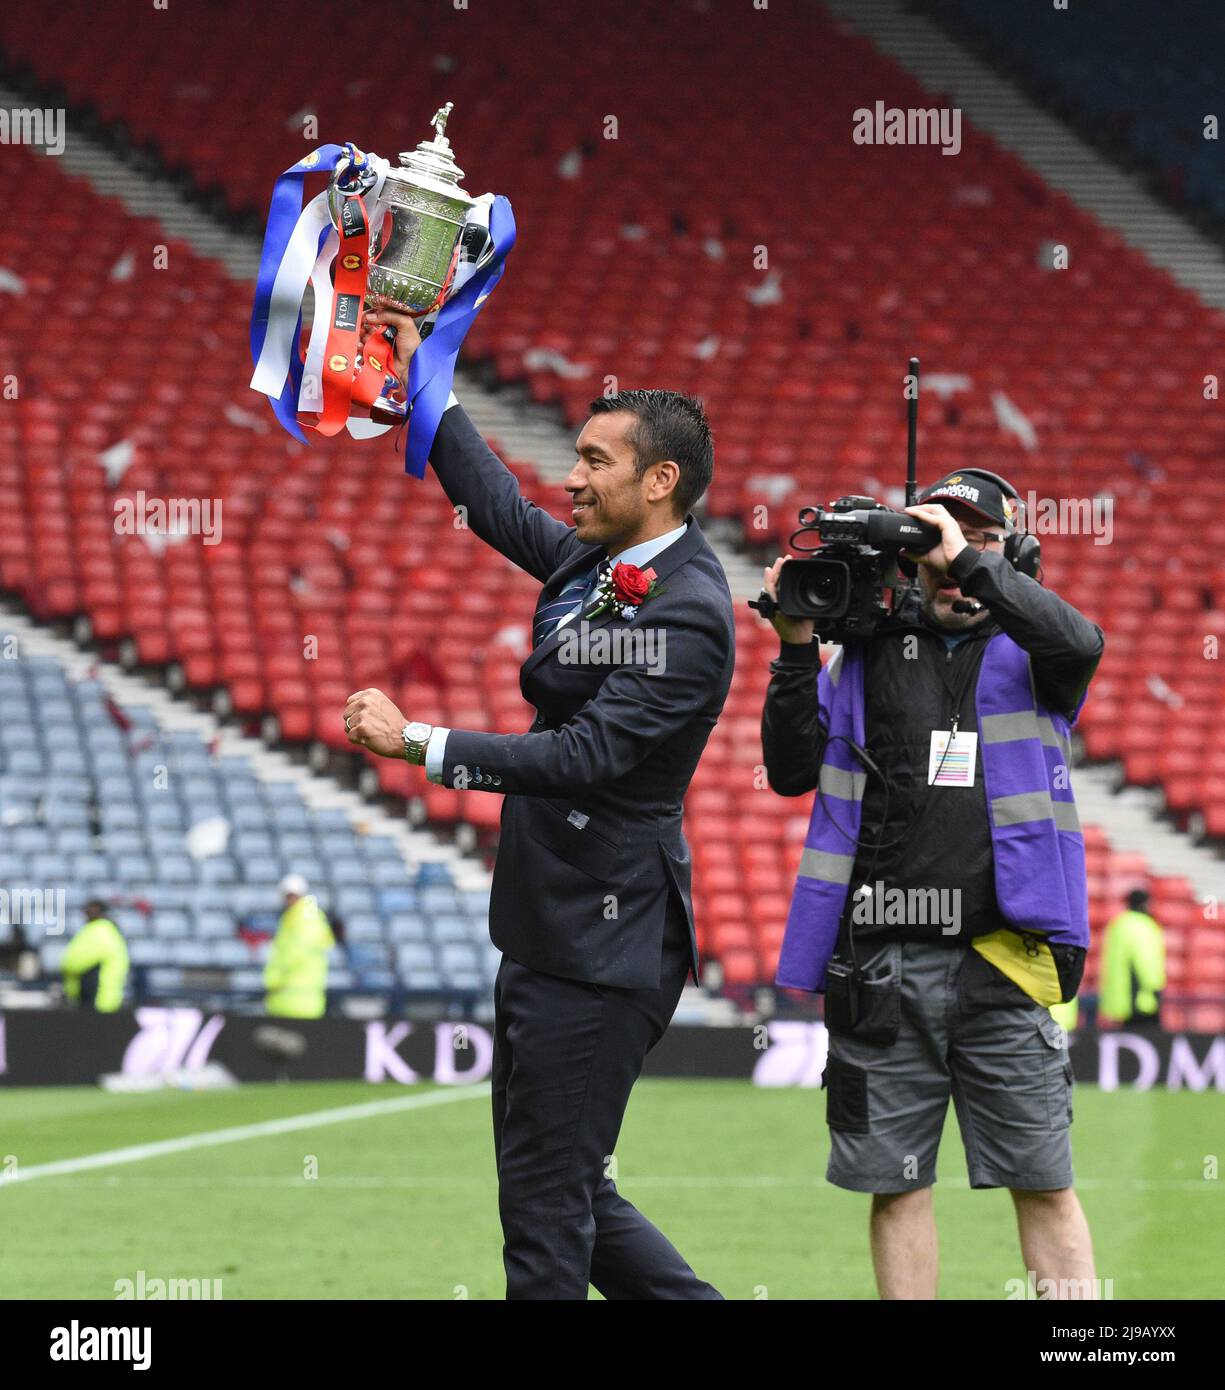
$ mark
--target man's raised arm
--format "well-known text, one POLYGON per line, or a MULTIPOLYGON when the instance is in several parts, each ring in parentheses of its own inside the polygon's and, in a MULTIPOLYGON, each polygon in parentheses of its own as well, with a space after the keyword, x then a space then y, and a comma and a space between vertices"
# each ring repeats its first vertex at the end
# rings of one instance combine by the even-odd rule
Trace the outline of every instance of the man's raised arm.
POLYGON ((452 504, 463 508, 466 523, 475 534, 543 584, 562 565, 572 549, 579 544, 573 530, 521 495, 516 477, 491 450, 458 403, 444 411, 431 451, 430 462, 452 504))
MULTIPOLYGON (((444 411, 430 453, 430 462, 452 504, 463 509, 464 522, 480 538, 543 583, 560 567, 578 542, 573 530, 521 495, 516 477, 489 447, 453 397, 452 404, 444 411)), ((366 310, 364 332, 375 326, 395 327, 394 372, 404 382, 407 377, 410 360, 421 340, 410 315, 385 307, 366 310)))

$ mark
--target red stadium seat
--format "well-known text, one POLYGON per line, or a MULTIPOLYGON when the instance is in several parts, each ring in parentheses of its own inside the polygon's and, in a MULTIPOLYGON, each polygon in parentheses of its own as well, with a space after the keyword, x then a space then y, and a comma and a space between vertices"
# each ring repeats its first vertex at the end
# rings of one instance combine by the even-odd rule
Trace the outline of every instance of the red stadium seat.
MULTIPOLYGON (((629 0, 606 13, 579 6, 588 44, 581 92, 543 127, 517 94, 541 72, 572 67, 571 14, 563 7, 529 0, 463 14, 463 65, 427 82, 419 111, 394 103, 367 135, 385 155, 416 142, 437 99, 456 101, 452 133, 470 188, 507 191, 524 224, 503 285, 470 334, 465 352, 579 423, 608 373, 627 386, 661 381, 703 394, 720 443, 710 514, 743 522, 748 542, 785 546, 798 506, 897 483, 902 420, 892 404, 901 357, 914 350, 928 371, 965 374, 969 389, 924 406, 918 453, 931 469, 985 462, 1043 498, 1108 490, 1117 502, 1111 547, 1083 535, 1043 537, 1049 581, 1107 630, 1106 654, 1077 729, 1088 757, 1121 762, 1130 781, 1164 788, 1169 811, 1225 841, 1225 740, 1216 729, 1225 683, 1207 638, 1225 638, 1225 566, 1210 555, 1181 553, 1187 525, 1225 506, 1225 415, 1189 387, 1220 348, 1221 317, 972 128, 956 161, 849 142, 847 113, 867 90, 901 106, 927 103, 918 84, 817 6, 803 8, 790 26, 756 25, 753 45, 718 43, 725 14, 703 15, 712 41, 696 43, 690 9, 629 0), (556 170, 606 110, 656 111, 670 119, 625 121, 618 140, 594 142, 574 180, 556 170), (991 398, 1000 390, 1035 424, 1035 449, 999 428, 991 398), (1056 236, 1077 246, 1075 270, 1052 276, 1026 251, 1056 236), (755 305, 757 246, 767 245, 779 301, 755 305), (546 346, 575 364, 573 378, 529 365, 528 353, 546 346), (821 84, 788 59, 797 34, 820 59, 821 84), (760 129, 787 129, 803 109, 805 139, 774 141, 762 160, 760 129), (925 233, 912 243, 894 212, 904 202, 925 233), (630 18, 649 16, 654 43, 639 45, 630 18), (753 120, 713 119, 727 110, 752 110, 753 120)), ((52 267, 31 260, 20 218, 0 226, 0 266, 21 266, 27 294, 0 294, 0 344, 21 343, 30 383, 0 417, 0 582, 43 620, 87 615, 99 640, 129 639, 141 664, 180 664, 191 687, 224 687, 238 715, 276 714, 284 737, 350 751, 338 715, 351 688, 376 684, 417 717, 505 731, 527 729, 533 714, 517 693, 518 652, 496 645, 508 613, 526 623, 537 585, 454 525, 436 484, 405 479, 391 448, 341 439, 303 449, 278 431, 235 427, 226 409, 268 412, 248 389, 247 304, 220 268, 173 239, 167 269, 140 258, 128 279, 108 273, 128 249, 165 241, 163 230, 62 174, 65 195, 42 210, 41 232, 74 269, 78 313, 112 326, 112 351, 74 357, 71 410, 50 389, 59 327, 29 309, 54 291, 52 267), (142 489, 150 496, 213 496, 224 504, 222 542, 156 545, 114 531, 115 502, 142 489), (112 484, 98 454, 127 440, 134 460, 112 484)), ((265 210, 274 178, 303 151, 292 113, 316 111, 324 139, 364 138, 343 87, 316 78, 366 39, 366 16, 332 3, 293 9, 294 44, 270 67, 242 7, 175 0, 151 44, 140 6, 4 6, 3 51, 208 185, 218 185, 233 208, 265 210), (209 121, 201 121, 199 87, 212 88, 209 121)), ((758 785, 758 723, 773 639, 741 608, 736 679, 685 806, 699 892, 698 931, 733 983, 769 978, 812 799, 779 800, 758 785)), ((430 820, 497 828, 501 797, 432 787, 405 766, 376 761, 380 788, 422 799, 430 820)), ((1085 827, 1095 930, 1148 868, 1144 857, 1111 856, 1104 833, 1085 827)), ((1184 932, 1187 973, 1220 971, 1186 885, 1163 888, 1160 907, 1184 932)), ((445 5, 414 18, 418 50, 438 54, 461 42, 445 5)), ((37 186, 42 157, 6 144, 0 166, 10 186, 37 186)), ((525 494, 561 511, 559 490, 513 459, 525 494)))

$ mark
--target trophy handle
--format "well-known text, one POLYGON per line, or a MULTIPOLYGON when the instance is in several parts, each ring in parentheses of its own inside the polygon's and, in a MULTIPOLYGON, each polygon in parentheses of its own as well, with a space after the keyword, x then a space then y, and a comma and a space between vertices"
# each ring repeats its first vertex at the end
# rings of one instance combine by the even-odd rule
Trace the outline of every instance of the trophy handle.
POLYGON ((329 181, 326 193, 328 210, 334 227, 339 230, 341 222, 342 199, 365 195, 371 191, 377 182, 377 175, 370 163, 369 157, 350 143, 346 145, 346 153, 339 158, 329 181))

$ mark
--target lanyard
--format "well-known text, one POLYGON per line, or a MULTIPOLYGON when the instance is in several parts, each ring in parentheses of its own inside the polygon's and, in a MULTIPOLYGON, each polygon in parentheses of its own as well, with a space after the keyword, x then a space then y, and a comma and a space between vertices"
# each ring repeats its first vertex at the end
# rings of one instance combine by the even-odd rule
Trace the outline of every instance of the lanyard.
POLYGON ((983 647, 978 643, 978 650, 970 659, 965 673, 959 685, 955 689, 947 674, 947 668, 953 664, 957 650, 966 642, 975 642, 976 638, 970 637, 955 646, 946 650, 946 659, 939 669, 941 680, 950 698, 951 704, 951 731, 955 736, 958 731, 962 704, 966 694, 978 671, 981 661, 983 647))

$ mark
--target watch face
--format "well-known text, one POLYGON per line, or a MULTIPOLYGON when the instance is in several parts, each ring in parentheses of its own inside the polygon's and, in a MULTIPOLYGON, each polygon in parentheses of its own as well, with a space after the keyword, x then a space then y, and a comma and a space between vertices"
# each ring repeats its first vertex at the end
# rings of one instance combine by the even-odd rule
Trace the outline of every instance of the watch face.
POLYGON ((422 722, 412 722, 407 725, 405 732, 406 737, 413 742, 426 742, 432 733, 432 726, 422 722))

